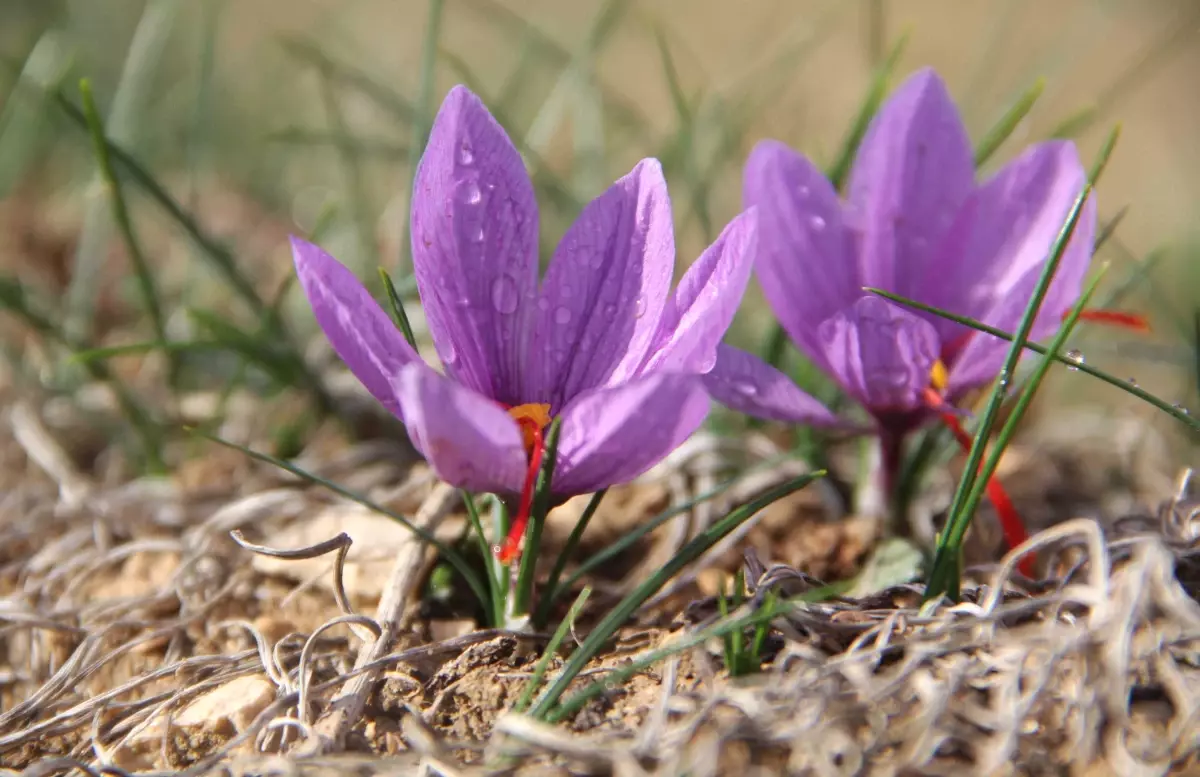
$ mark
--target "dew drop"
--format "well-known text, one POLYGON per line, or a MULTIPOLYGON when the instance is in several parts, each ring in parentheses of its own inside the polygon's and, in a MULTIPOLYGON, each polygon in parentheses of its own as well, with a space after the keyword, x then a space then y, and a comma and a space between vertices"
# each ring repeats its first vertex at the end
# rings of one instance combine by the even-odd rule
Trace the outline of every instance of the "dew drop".
POLYGON ((748 380, 740 379, 735 379, 731 385, 733 390, 745 396, 753 396, 757 394, 758 390, 756 385, 748 380))
POLYGON ((569 323, 572 317, 571 311, 565 307, 559 307, 555 310, 554 317, 555 324, 564 325, 569 323))
POLYGON ((1180 412, 1185 415, 1190 415, 1189 410, 1181 404, 1177 403, 1173 405, 1174 409, 1180 412))
POLYGON ((549 306, 549 303, 547 299, 542 297, 537 300, 537 306, 539 310, 544 311, 548 310, 549 306))
POLYGON ((516 281, 507 275, 500 275, 492 282, 491 291, 491 297, 494 308, 499 313, 506 315, 514 313, 518 305, 519 296, 516 281))
POLYGON ((467 167, 473 163, 474 159, 473 153, 468 143, 464 142, 460 147, 459 156, 459 163, 467 167))
POLYGON ((609 316, 615 315, 617 311, 617 306, 610 304, 605 307, 605 314, 609 316))
POLYGON ((826 222, 824 218, 817 215, 815 215, 810 218, 810 225, 813 231, 821 231, 826 227, 826 222))
POLYGON ((565 284, 560 287, 560 296, 565 299, 565 298, 569 298, 572 296, 573 292, 572 288, 568 285, 565 284))
POLYGON ((471 236, 472 242, 478 244, 483 242, 485 237, 484 229, 483 229, 482 225, 475 229, 471 236))
POLYGON ((477 182, 469 181, 464 188, 463 198, 466 203, 471 205, 475 205, 481 202, 482 198, 482 194, 477 182))
POLYGON ((809 197, 811 192, 808 186, 804 185, 799 187, 798 193, 801 198, 805 198, 809 197))
POLYGON ((1137 387, 1138 385, 1137 381, 1135 377, 1131 377, 1127 378, 1127 383, 1133 387, 1137 387))
MULTIPOLYGON (((1084 355, 1079 349, 1071 349, 1065 353, 1065 358, 1077 364, 1085 364, 1085 359, 1084 355)), ((1068 366, 1068 370, 1077 371, 1079 367, 1068 366)))
POLYGON ((647 301, 644 294, 640 294, 635 301, 635 308, 634 315, 635 319, 639 319, 645 315, 647 306, 647 301))
POLYGON ((457 362, 458 356, 455 348, 452 342, 447 340, 443 347, 439 347, 438 350, 441 360, 445 366, 451 366, 457 362))

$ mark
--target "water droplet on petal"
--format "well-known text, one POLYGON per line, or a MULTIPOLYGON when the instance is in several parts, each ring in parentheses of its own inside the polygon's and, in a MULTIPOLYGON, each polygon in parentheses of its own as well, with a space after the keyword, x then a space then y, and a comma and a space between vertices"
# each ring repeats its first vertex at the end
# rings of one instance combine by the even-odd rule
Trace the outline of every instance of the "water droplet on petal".
POLYGON ((610 304, 605 307, 605 315, 612 316, 616 314, 617 310, 616 305, 610 304))
POLYGON ((564 298, 569 298, 572 296, 573 292, 572 288, 568 285, 565 284, 560 287, 560 296, 564 298))
POLYGON ((810 225, 813 231, 821 231, 826 227, 826 222, 824 218, 818 215, 815 215, 810 218, 810 225))
POLYGON ((480 226, 472 233, 471 238, 474 243, 481 243, 484 241, 485 235, 483 227, 480 226))
POLYGON ((559 307, 555 310, 554 317, 554 322, 560 325, 565 325, 570 322, 572 315, 571 311, 565 307, 559 307))
POLYGON ((731 385, 732 389, 738 393, 747 396, 753 396, 758 393, 758 389, 756 385, 748 380, 740 379, 735 379, 731 385))
POLYGON ((440 358, 444 365, 450 366, 457 362, 457 352, 452 342, 448 340, 438 350, 440 358))
MULTIPOLYGON (((1071 349, 1065 353, 1065 358, 1077 364, 1085 364, 1085 359, 1084 355, 1079 349, 1071 349)), ((1068 366, 1068 370, 1077 371, 1078 367, 1068 366)))
POLYGON ((798 192, 800 198, 806 198, 810 196, 810 188, 805 185, 799 187, 798 192))
POLYGON ((459 163, 467 167, 473 163, 474 159, 473 153, 468 143, 464 142, 460 147, 459 156, 459 163))
POLYGON ((518 288, 515 280, 507 275, 500 275, 492 282, 491 291, 491 297, 494 308, 499 314, 508 315, 514 313, 518 305, 519 297, 518 288))
POLYGON ((475 205, 481 202, 482 198, 482 193, 477 183, 471 181, 465 184, 463 198, 466 203, 470 205, 475 205))
POLYGON ((647 307, 647 301, 644 294, 640 294, 635 301, 635 308, 634 315, 635 319, 639 319, 645 315, 647 307))
POLYGON ((549 303, 547 299, 542 297, 537 300, 537 306, 539 310, 544 311, 548 310, 549 306, 549 303))

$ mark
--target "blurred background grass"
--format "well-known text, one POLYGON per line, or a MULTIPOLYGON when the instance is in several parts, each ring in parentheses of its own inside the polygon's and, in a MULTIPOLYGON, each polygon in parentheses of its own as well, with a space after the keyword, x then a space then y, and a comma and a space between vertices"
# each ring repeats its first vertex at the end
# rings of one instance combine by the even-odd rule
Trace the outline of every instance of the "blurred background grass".
MULTIPOLYGON (((1150 338, 1095 330, 1078 338, 1089 362, 1129 376, 1172 401, 1195 402, 1197 333, 1200 172, 1200 5, 1191 0, 1009 0, 1004 3, 951 0, 782 0, 738 4, 713 0, 558 2, 539 0, 1 0, 0 13, 0 268, 82 347, 149 340, 153 335, 124 241, 114 227, 89 138, 44 92, 56 89, 77 105, 79 78, 90 78, 108 134, 141 163, 206 234, 228 248, 266 306, 280 293, 297 343, 309 340, 316 326, 286 279, 292 275, 287 233, 311 235, 367 279, 380 264, 404 279, 409 177, 432 112, 454 82, 471 85, 505 124, 534 173, 541 205, 544 257, 584 202, 646 155, 662 158, 674 201, 680 269, 693 259, 739 208, 741 164, 755 141, 781 138, 825 165, 832 163, 877 68, 903 33, 908 37, 896 74, 932 64, 948 82, 975 142, 1039 76, 1047 86, 1030 114, 987 167, 992 170, 1029 142, 1060 134, 1076 138, 1087 161, 1115 120, 1123 123, 1123 138, 1100 187, 1102 220, 1129 209, 1099 257, 1115 263, 1106 285, 1122 305, 1147 311, 1156 330, 1150 338)), ((237 302, 206 251, 137 186, 126 184, 136 233, 151 266, 173 341, 235 337, 187 310, 215 311, 245 333, 268 333, 262 315, 237 302)), ((1130 413, 1145 412, 1133 400, 1066 372, 1051 385, 1049 402, 1094 398, 1130 413)), ((754 287, 730 338, 744 346, 760 343, 771 322, 754 287)), ((47 362, 31 359, 31 338, 5 330, 9 362, 46 384, 47 362)), ((237 360, 201 361, 183 383, 227 382, 243 374, 237 360)), ((56 391, 74 386, 71 370, 56 370, 56 391)), ((283 365, 277 380, 299 379, 283 365)))

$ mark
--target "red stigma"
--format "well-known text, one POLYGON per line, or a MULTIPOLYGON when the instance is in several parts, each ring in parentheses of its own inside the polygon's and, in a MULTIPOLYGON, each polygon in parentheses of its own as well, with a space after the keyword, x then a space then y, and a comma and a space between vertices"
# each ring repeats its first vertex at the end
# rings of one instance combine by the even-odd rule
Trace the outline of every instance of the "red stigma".
POLYGON ((529 455, 529 462, 520 498, 518 511, 502 546, 498 546, 495 551, 499 561, 504 564, 509 564, 519 555, 521 542, 531 513, 534 491, 544 452, 543 427, 535 419, 527 417, 517 417, 517 421, 524 437, 528 441, 529 455))

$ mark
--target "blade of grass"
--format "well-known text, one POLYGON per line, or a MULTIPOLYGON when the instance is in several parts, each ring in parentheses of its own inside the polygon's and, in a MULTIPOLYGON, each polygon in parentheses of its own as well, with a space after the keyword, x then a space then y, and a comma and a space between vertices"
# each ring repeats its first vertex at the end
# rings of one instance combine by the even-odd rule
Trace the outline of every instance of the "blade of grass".
MULTIPOLYGON (((97 165, 110 201, 112 217, 122 235, 133 266, 143 306, 150 320, 155 336, 159 342, 167 342, 166 326, 156 282, 139 240, 135 232, 122 189, 112 165, 105 139, 105 131, 94 101, 89 81, 85 79, 79 84, 84 113, 91 129, 97 165)), ((168 350, 170 386, 177 388, 179 374, 179 364, 174 351, 168 350)))
POLYGON ((468 515, 468 519, 476 539, 481 558, 488 572, 490 603, 489 613, 494 627, 501 627, 504 619, 504 600, 505 582, 499 565, 494 562, 473 494, 465 490, 459 490, 468 515))
POLYGON ((308 482, 325 488, 342 497, 389 518, 407 529, 424 541, 436 548, 440 555, 460 573, 477 597, 482 606, 488 606, 489 598, 487 591, 477 573, 459 553, 426 530, 414 524, 400 514, 376 503, 338 484, 307 472, 288 461, 246 447, 197 428, 185 427, 190 432, 211 442, 241 453, 253 459, 272 465, 308 482))
POLYGON ((662 524, 727 491, 744 478, 756 472, 775 466, 789 458, 790 454, 784 454, 764 461, 696 496, 664 511, 651 520, 641 524, 583 562, 575 572, 568 576, 565 581, 549 594, 552 603, 555 601, 583 576, 619 555, 662 524))
MULTIPOLYGON (((110 387, 122 412, 129 421, 136 435, 148 469, 156 474, 167 471, 162 455, 162 430, 145 410, 144 405, 102 361, 85 361, 82 366, 92 378, 110 387)), ((74 339, 46 314, 35 308, 24 288, 16 279, 0 276, 0 310, 7 310, 23 321, 40 335, 73 353, 88 350, 84 344, 74 339)))
MULTIPOLYGON (((427 19, 418 74, 418 92, 411 123, 408 192, 412 192, 420 159, 424 152, 433 118, 434 81, 436 74, 438 48, 444 4, 443 0, 429 0, 427 7, 427 19)), ((411 226, 409 218, 403 217, 402 222, 399 266, 406 269, 412 266, 411 226)))
POLYGON ((0 196, 0 200, 7 198, 20 181, 31 164, 50 148, 57 133, 53 132, 40 105, 24 98, 19 87, 23 82, 33 84, 40 90, 58 89, 72 69, 72 52, 68 37, 59 29, 48 29, 39 39, 15 73, 12 93, 0 100, 0 196))
POLYGON ((416 340, 402 301, 394 285, 390 276, 383 267, 379 267, 378 272, 394 319, 410 346, 416 349, 416 340))
POLYGON ((357 262, 351 262, 351 267, 358 266, 361 274, 375 258, 375 234, 361 168, 339 100, 332 75, 326 70, 319 70, 319 76, 321 96, 342 171, 351 218, 358 243, 357 262))
POLYGON ((559 581, 566 565, 576 550, 583 534, 607 492, 607 488, 593 494, 579 520, 573 528, 548 577, 533 620, 534 627, 539 630, 544 629, 548 622, 551 608, 553 604, 559 581))
MULTIPOLYGON (((1083 373, 1100 380, 1153 406, 1187 425, 1195 432, 1200 432, 1200 420, 1177 408, 1124 379, 1117 377, 1084 362, 1079 362, 1066 354, 1052 354, 1053 359, 1083 373)), ((936 315, 1006 341, 1012 342, 1016 339, 1014 335, 988 325, 971 318, 957 315, 919 302, 872 287, 865 287, 865 290, 911 308, 936 315)), ((1027 342, 1022 345, 1024 349, 1043 355, 1049 353, 1048 349, 1035 343, 1027 342)))
POLYGON ((1045 354, 1039 361, 1028 383, 1001 429, 981 470, 976 477, 961 510, 955 510, 940 537, 924 595, 925 602, 946 594, 953 600, 959 599, 963 540, 981 500, 987 484, 993 477, 1002 455, 1054 359, 1053 355, 1062 349, 1104 273, 1106 266, 1102 266, 1101 270, 1090 282, 1065 322, 1059 329, 1045 354))
MULTIPOLYGON (((131 40, 105 124, 105 135, 125 144, 136 143, 138 132, 153 124, 145 120, 144 111, 180 5, 180 0, 150 0, 145 5, 131 40)), ((87 339, 91 331, 101 271, 107 259, 112 220, 108 205, 97 199, 86 203, 69 285, 65 294, 65 331, 76 339, 87 339)), ((96 184, 103 185, 102 173, 98 172, 95 179, 96 184)))
POLYGON ((576 621, 591 594, 591 587, 584 587, 569 610, 565 618, 559 625, 546 647, 522 693, 513 708, 514 712, 522 712, 528 707, 549 666, 550 662, 576 621))
POLYGON ((337 146, 341 142, 351 154, 357 156, 374 156, 392 159, 407 159, 410 152, 408 143, 379 137, 366 137, 348 134, 340 136, 325 130, 294 126, 290 126, 267 133, 265 140, 275 143, 307 147, 337 146))
POLYGON ((1021 122, 1025 119, 1044 90, 1046 82, 1044 78, 1040 78, 1012 104, 978 144, 975 152, 974 161, 976 168, 982 167, 1008 138, 1021 122))
POLYGON ((909 35, 904 32, 893 46, 887 58, 875 71, 868 91, 843 142, 842 147, 833 165, 829 168, 828 177, 836 190, 841 191, 868 126, 886 95, 890 79, 907 45, 909 35))
POLYGON ((700 184, 699 173, 694 154, 695 116, 689 100, 684 92, 663 26, 656 23, 652 27, 659 54, 661 66, 667 83, 676 117, 677 127, 675 135, 676 150, 691 197, 691 207, 700 224, 706 245, 714 241, 713 224, 706 191, 700 184))
MULTIPOLYGON (((1103 147, 1086 184, 1069 211, 1066 222, 1059 233, 1030 298, 987 402, 952 502, 948 526, 954 526, 964 520, 963 511, 978 475, 986 446, 999 411, 1007 395, 1009 385, 1040 307, 1097 179, 1102 172, 1119 135, 1119 126, 1112 131, 1103 147)), ((935 591, 934 581, 958 587, 958 579, 944 581, 944 576, 958 568, 961 558, 948 558, 944 532, 939 541, 927 594, 935 591)))
POLYGON ((406 126, 417 124, 419 109, 389 86, 376 80, 366 72, 331 56, 315 43, 303 37, 285 37, 278 38, 279 44, 288 55, 301 62, 314 66, 327 73, 336 82, 365 96, 406 126))
MULTIPOLYGON (((783 600, 775 600, 769 608, 766 602, 757 610, 740 617, 727 620, 679 639, 673 644, 651 652, 638 659, 633 660, 604 675, 602 679, 593 682, 555 706, 552 700, 540 717, 551 723, 559 723, 582 708, 590 700, 609 690, 613 689, 654 664, 690 649, 751 626, 766 624, 800 604, 820 601, 839 592, 835 586, 826 586, 783 600)), ((539 699, 532 714, 537 715, 543 699, 539 699)))
POLYGON ((513 616, 519 617, 528 616, 531 611, 536 564, 540 549, 540 537, 553 497, 551 491, 553 475, 557 460, 557 447, 561 431, 562 419, 560 414, 551 422, 546 436, 542 461, 536 480, 532 507, 523 550, 520 560, 516 582, 515 594, 508 607, 508 612, 513 616))
POLYGON ((538 700, 531 713, 534 717, 545 719, 552 707, 586 665, 611 637, 642 604, 682 569, 699 557, 732 531, 772 503, 806 486, 827 473, 819 471, 792 479, 767 491, 752 501, 734 510, 690 541, 674 556, 613 608, 589 634, 582 644, 572 654, 557 677, 538 700))

